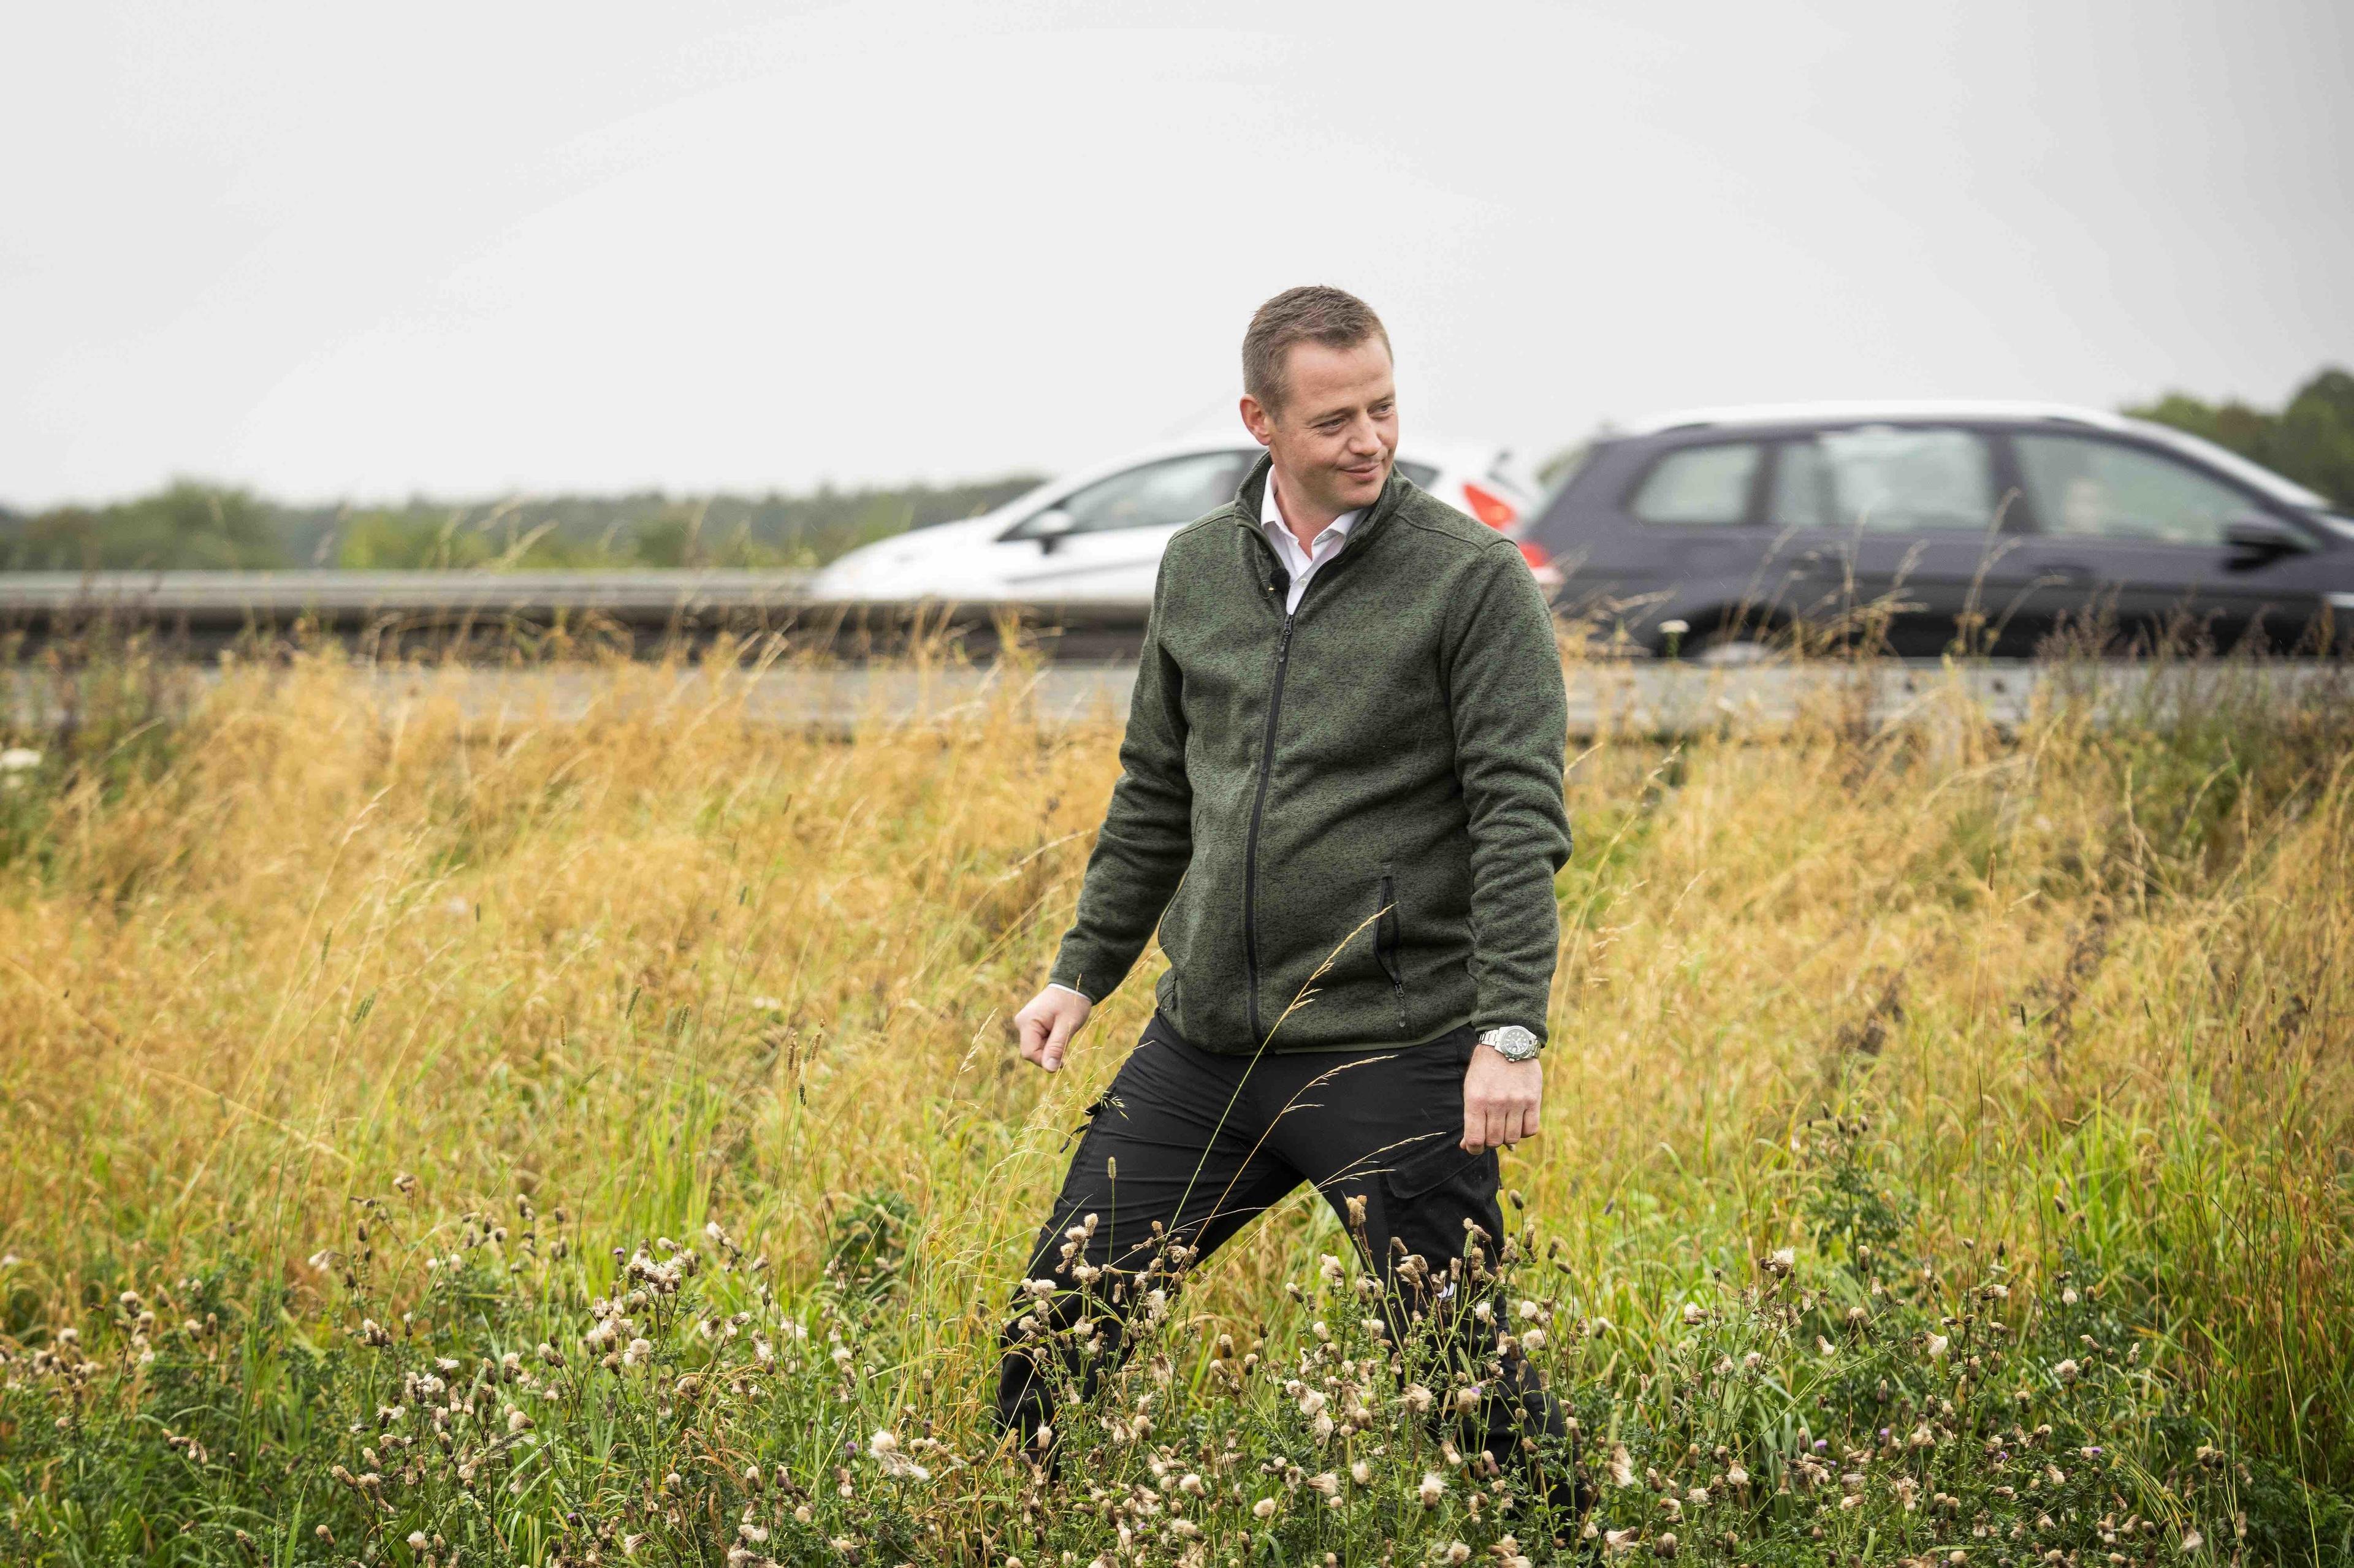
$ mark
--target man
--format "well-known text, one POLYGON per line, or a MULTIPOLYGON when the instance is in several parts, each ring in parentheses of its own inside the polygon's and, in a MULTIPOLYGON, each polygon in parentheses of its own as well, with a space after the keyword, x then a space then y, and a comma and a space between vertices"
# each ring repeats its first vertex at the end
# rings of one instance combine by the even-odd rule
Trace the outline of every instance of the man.
MULTIPOLYGON (((1467 1307, 1502 1245, 1496 1150, 1538 1132, 1546 1005, 1559 933, 1552 881, 1571 848, 1563 799, 1565 694, 1548 606, 1513 543, 1430 497, 1393 469, 1398 418, 1386 330, 1365 304, 1337 289, 1290 290, 1261 306, 1244 338, 1242 418, 1266 450, 1234 503, 1176 535, 1160 568, 1114 793, 1049 984, 1017 1016, 1022 1055, 1055 1072, 1093 1005, 1121 982, 1156 927, 1169 963, 1144 1036, 1095 1109, 1024 1279, 1093 1280, 1098 1299, 1134 1301, 1155 1280, 1170 1280, 1307 1180, 1335 1206, 1384 1284, 1401 1335, 1420 1313, 1447 1316, 1469 1369, 1496 1355, 1493 1326, 1478 1344, 1467 1307)), ((1050 1330, 1083 1308, 1068 1288, 1045 1306, 1028 1298, 1006 1334, 996 1414, 1033 1449, 1051 1448, 1050 1330)), ((1523 1457, 1564 1423, 1522 1362, 1487 1379, 1475 1436, 1500 1462, 1523 1457)), ((1119 1323, 1104 1323, 1107 1352, 1067 1363, 1076 1381, 1088 1382, 1120 1348, 1119 1323)))

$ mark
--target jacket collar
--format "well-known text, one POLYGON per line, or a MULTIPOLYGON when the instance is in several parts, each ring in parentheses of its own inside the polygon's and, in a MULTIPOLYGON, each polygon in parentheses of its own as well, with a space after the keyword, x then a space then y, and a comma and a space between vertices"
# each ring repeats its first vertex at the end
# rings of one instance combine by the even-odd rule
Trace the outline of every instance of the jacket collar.
MULTIPOLYGON (((1363 549, 1368 538, 1396 510, 1412 485, 1393 461, 1391 471, 1377 499, 1361 513, 1348 532, 1349 545, 1335 560, 1363 549)), ((1263 450, 1245 475, 1238 489, 1235 509, 1235 521, 1250 534, 1258 535, 1271 468, 1271 454, 1263 450)))

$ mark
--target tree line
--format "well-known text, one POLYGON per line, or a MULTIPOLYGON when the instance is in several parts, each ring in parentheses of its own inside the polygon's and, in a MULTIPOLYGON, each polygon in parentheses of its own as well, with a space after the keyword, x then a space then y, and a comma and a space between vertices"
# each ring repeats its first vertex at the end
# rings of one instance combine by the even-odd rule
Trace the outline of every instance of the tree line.
POLYGON ((783 494, 672 497, 657 492, 617 496, 560 496, 453 503, 418 498, 398 506, 287 506, 240 488, 181 480, 152 494, 101 506, 64 506, 24 516, 0 510, 0 570, 398 568, 803 567, 815 566, 874 538, 985 513, 1037 485, 1038 476, 1016 474, 995 480, 783 494))
MULTIPOLYGON (((960 483, 821 491, 804 495, 671 497, 658 492, 618 496, 559 496, 454 504, 417 498, 398 506, 289 506, 240 489, 183 480, 152 494, 102 506, 65 506, 23 516, 0 508, 0 570, 376 568, 790 567, 816 566, 871 539, 991 511, 1040 482, 1034 475, 960 483)), ((2276 410, 2172 392, 2125 412, 2200 435, 2312 489, 2343 510, 2354 511, 2354 373, 2330 366, 2312 376, 2276 410)))

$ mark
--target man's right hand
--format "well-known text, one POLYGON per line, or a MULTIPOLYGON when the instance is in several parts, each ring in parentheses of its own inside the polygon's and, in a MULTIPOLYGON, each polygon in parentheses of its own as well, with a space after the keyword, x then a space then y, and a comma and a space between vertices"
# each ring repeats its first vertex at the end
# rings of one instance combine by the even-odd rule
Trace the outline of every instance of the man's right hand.
POLYGON ((1086 997, 1073 991, 1049 984, 1015 1015, 1021 1056, 1049 1072, 1060 1070, 1070 1040, 1089 1016, 1093 1005, 1086 997))

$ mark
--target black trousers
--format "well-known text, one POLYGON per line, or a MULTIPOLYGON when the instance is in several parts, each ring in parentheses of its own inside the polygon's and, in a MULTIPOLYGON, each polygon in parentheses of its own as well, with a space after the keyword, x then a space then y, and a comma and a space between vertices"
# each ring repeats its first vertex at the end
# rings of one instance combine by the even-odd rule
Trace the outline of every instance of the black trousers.
MULTIPOLYGON (((1448 1328, 1439 1348, 1487 1392, 1465 1436, 1505 1464, 1528 1452, 1522 1439, 1565 1432, 1559 1406, 1516 1356, 1501 1381, 1470 1370, 1494 1358, 1503 1303, 1486 1325, 1470 1312, 1504 1240, 1496 1152, 1470 1155, 1460 1149, 1464 1077, 1476 1041, 1469 1027, 1417 1046, 1244 1057, 1206 1053, 1185 1043, 1157 1015, 1096 1107, 1023 1277, 1065 1287, 1047 1306, 1023 1292, 1003 1336, 995 1418, 1029 1446, 1054 1412, 1044 1322, 1066 1328, 1081 1307, 1070 1290, 1078 1266, 1119 1271, 1095 1286, 1097 1298, 1134 1301, 1153 1287, 1174 1284, 1254 1218, 1309 1181, 1333 1205, 1379 1281, 1394 1344, 1408 1344, 1416 1314, 1448 1328), (1095 1214, 1093 1232, 1075 1245, 1067 1233, 1095 1214)), ((1126 1351, 1117 1316, 1097 1325, 1106 1349, 1086 1359, 1066 1352, 1068 1383, 1090 1391, 1126 1351)))

